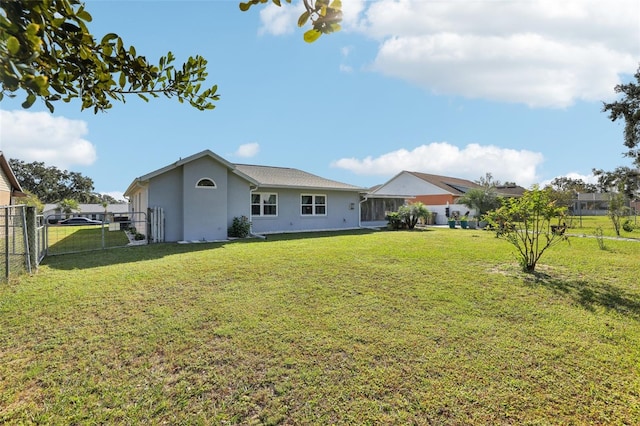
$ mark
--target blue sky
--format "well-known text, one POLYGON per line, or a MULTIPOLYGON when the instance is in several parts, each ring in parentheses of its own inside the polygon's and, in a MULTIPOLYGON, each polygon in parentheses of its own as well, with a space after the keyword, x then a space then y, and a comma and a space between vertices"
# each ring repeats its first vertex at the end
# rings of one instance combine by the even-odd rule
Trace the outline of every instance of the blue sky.
POLYGON ((80 112, 80 103, 58 104, 53 115, 39 102, 27 111, 21 109, 22 96, 0 104, 0 147, 7 157, 29 161, 40 161, 92 177, 98 192, 121 194, 134 178, 208 148, 232 162, 299 168, 324 177, 364 187, 382 183, 404 169, 476 180, 488 172, 501 181, 514 181, 523 186, 547 182, 558 176, 570 176, 592 181, 591 169, 632 165, 623 155, 622 123, 612 123, 601 110, 603 101, 615 100, 614 85, 630 81, 640 62, 640 1, 564 0, 474 0, 382 0, 378 1, 344 0, 343 30, 307 45, 302 39, 304 30, 295 26, 302 7, 296 0, 282 8, 258 6, 243 14, 235 1, 134 1, 89 0, 85 5, 94 18, 89 27, 97 38, 113 31, 153 62, 171 50, 180 61, 198 53, 208 59, 209 85, 218 84, 221 98, 214 110, 203 112, 165 97, 145 102, 133 97, 104 113, 80 112))

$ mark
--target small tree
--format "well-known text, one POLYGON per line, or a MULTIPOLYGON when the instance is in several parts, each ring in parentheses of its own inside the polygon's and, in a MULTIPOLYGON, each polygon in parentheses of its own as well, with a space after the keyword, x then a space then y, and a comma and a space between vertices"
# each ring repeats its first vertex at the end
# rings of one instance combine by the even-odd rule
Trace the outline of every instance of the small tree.
POLYGON ((618 193, 609 193, 608 216, 611 219, 617 236, 620 237, 621 222, 623 217, 627 216, 629 209, 625 204, 625 198, 624 194, 618 193))
POLYGON ((476 211, 476 215, 480 217, 489 211, 498 208, 500 204, 500 201, 497 193, 494 187, 487 187, 483 188, 473 188, 468 191, 460 198, 458 202, 476 211))
POLYGON ((22 202, 28 206, 33 207, 35 207, 38 214, 42 213, 44 209, 44 205, 35 194, 34 194, 26 189, 22 191, 27 195, 22 202))
POLYGON ((516 247, 519 262, 525 272, 534 272, 538 261, 547 249, 568 238, 564 234, 565 226, 563 221, 566 209, 556 205, 549 188, 544 190, 534 187, 533 189, 524 193, 522 197, 504 200, 502 206, 488 214, 489 221, 497 230, 497 236, 506 240, 516 247))
POLYGON ((71 214, 75 211, 79 211, 79 205, 78 201, 71 199, 63 199, 58 205, 58 207, 61 211, 63 213, 67 216, 71 214))
POLYGON ((420 202, 418 202, 408 205, 402 206, 398 209, 398 213, 399 217, 408 229, 414 229, 416 225, 420 218, 426 219, 430 213, 424 204, 420 202))

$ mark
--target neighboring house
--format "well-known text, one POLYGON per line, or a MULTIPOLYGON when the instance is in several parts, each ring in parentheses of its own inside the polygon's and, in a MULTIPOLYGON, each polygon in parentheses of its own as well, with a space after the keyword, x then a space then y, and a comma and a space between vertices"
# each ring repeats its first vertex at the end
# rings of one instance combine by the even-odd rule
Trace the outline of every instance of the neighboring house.
MULTIPOLYGON (((431 213, 435 213, 435 224, 446 224, 448 216, 460 217, 465 214, 476 214, 473 210, 459 203, 459 199, 469 190, 475 188, 483 188, 479 184, 465 179, 431 174, 407 171, 402 171, 387 182, 372 189, 366 196, 361 208, 363 225, 380 225, 386 221, 387 212, 397 211, 398 207, 406 203, 422 202, 431 213)), ((495 188, 499 196, 508 197, 521 196, 526 189, 516 185, 504 185, 495 188)))
POLYGON ((522 196, 526 190, 526 188, 516 185, 500 185, 495 187, 495 189, 498 195, 505 198, 513 198, 522 196))
POLYGON ((471 181, 452 177, 407 171, 403 171, 398 174, 366 195, 366 200, 362 202, 368 204, 366 209, 363 204, 362 211, 375 210, 377 215, 370 221, 363 220, 363 224, 379 224, 385 220, 386 212, 397 211, 399 200, 403 200, 399 205, 406 203, 422 202, 432 213, 436 213, 435 218, 435 224, 446 224, 448 215, 460 216, 468 212, 473 213, 470 209, 465 206, 457 204, 458 200, 471 188, 480 188, 481 186, 471 181), (383 213, 379 207, 381 203, 386 203, 390 209, 383 213), (393 199, 393 203, 388 201, 393 199))
POLYGON ((235 217, 246 216, 252 221, 252 233, 261 234, 329 230, 352 229, 359 227, 359 196, 365 189, 319 177, 297 169, 231 163, 208 149, 135 179, 123 194, 129 199, 131 212, 149 213, 152 224, 162 223, 162 230, 156 231, 153 224, 151 239, 155 241, 211 241, 228 239, 227 231, 235 217))
MULTIPOLYGON (((608 214, 611 193, 579 193, 571 208, 572 214, 584 216, 603 216, 608 214)), ((625 203, 626 206, 631 208, 633 213, 634 206, 637 210, 637 201, 634 202, 627 200, 625 203)))
POLYGON ((108 220, 115 215, 118 216, 127 215, 129 211, 129 207, 127 203, 118 203, 114 204, 107 204, 106 209, 100 204, 79 204, 77 210, 68 215, 62 212, 58 204, 45 204, 43 210, 42 216, 49 221, 55 221, 66 218, 68 216, 81 216, 96 220, 105 220, 105 209, 106 211, 108 220))
POLYGON ((5 206, 17 204, 17 198, 21 198, 26 196, 21 187, 2 151, 0 151, 0 206, 5 206))

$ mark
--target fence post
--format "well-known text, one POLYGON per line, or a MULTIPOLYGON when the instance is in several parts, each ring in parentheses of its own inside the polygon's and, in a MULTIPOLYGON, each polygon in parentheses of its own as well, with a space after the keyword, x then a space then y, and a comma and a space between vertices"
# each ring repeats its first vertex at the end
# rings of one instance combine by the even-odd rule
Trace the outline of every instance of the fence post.
POLYGON ((9 215, 10 211, 8 206, 4 211, 5 212, 4 223, 5 247, 5 279, 8 281, 10 274, 10 246, 9 242, 10 238, 9 233, 9 215))
POLYGON ((27 206, 25 214, 26 216, 27 236, 29 252, 30 266, 31 270, 37 269, 38 265, 39 251, 37 235, 37 213, 35 207, 27 206))

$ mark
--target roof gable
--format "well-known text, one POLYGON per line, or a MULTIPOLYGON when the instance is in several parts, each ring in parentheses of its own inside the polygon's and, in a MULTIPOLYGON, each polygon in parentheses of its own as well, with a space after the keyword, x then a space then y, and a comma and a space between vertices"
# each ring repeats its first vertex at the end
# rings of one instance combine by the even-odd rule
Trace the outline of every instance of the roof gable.
POLYGON ((20 184, 17 179, 9 163, 4 155, 4 153, 0 150, 0 167, 7 178, 8 179, 12 189, 12 195, 20 197, 27 195, 23 191, 20 184))
POLYGON ((208 157, 218 162, 234 173, 255 185, 258 185, 258 182, 236 169, 236 166, 208 149, 200 152, 183 159, 181 158, 177 161, 173 163, 144 175, 137 178, 133 181, 124 193, 125 196, 129 196, 134 192, 135 188, 147 182, 151 179, 189 163, 205 157, 208 157))
POLYGON ((470 188, 477 188, 481 186, 468 180, 445 176, 415 172, 407 171, 402 171, 396 175, 384 184, 374 188, 370 193, 373 197, 378 195, 385 196, 395 195, 407 197, 410 196, 441 194, 439 195, 449 194, 456 196, 460 196, 467 192, 470 188))
POLYGON ((456 196, 465 194, 469 189, 480 188, 481 186, 469 180, 445 176, 430 174, 415 172, 407 172, 424 181, 432 184, 456 196))

